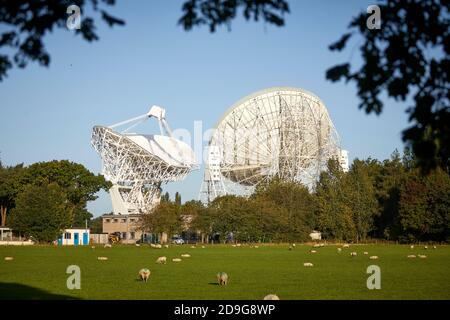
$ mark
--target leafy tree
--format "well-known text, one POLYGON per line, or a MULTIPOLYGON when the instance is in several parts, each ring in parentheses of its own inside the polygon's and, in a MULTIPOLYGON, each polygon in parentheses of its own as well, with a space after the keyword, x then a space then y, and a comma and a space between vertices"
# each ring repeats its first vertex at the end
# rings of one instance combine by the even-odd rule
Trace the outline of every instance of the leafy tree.
POLYGON ((103 232, 103 220, 102 216, 100 216, 90 220, 89 223, 90 232, 94 234, 99 234, 103 232))
POLYGON ((232 20, 236 18, 241 8, 244 19, 257 21, 261 19, 266 22, 278 26, 284 26, 284 20, 283 15, 289 12, 289 6, 287 2, 283 0, 188 0, 182 5, 183 15, 178 22, 186 30, 190 30, 196 26, 208 25, 211 32, 215 32, 218 26, 225 25, 230 29, 232 20))
POLYGON ((175 196, 175 201, 174 201, 177 206, 181 206, 181 196, 178 191, 177 193, 176 191, 175 196))
POLYGON ((57 239, 63 230, 71 225, 73 218, 73 207, 71 207, 65 193, 62 188, 55 183, 50 184, 36 185, 27 185, 24 189, 16 198, 16 206, 12 211, 10 224, 13 229, 23 234, 27 237, 31 237, 38 242, 51 242, 57 239))
POLYGON ((0 161, 0 206, 1 226, 5 226, 7 221, 7 217, 8 211, 14 207, 15 203, 15 199, 20 189, 20 183, 19 185, 20 177, 24 171, 23 164, 8 167, 4 167, 0 161))
POLYGON ((88 170, 83 165, 64 160, 58 161, 54 160, 49 162, 41 162, 30 165, 25 171, 21 178, 20 184, 24 186, 31 184, 38 185, 48 183, 56 183, 66 192, 67 198, 74 208, 74 216, 73 223, 79 226, 84 226, 85 220, 89 220, 92 216, 86 209, 87 202, 97 199, 96 193, 102 189, 106 191, 110 188, 111 183, 106 181, 102 175, 95 175, 88 170))
POLYGON ((407 241, 416 240, 448 240, 450 233, 450 176, 440 169, 438 169, 425 176, 421 176, 417 174, 408 179, 402 188, 399 203, 399 221, 404 232, 400 238, 407 241))
POLYGON ((289 234, 292 239, 298 239, 307 240, 311 231, 315 228, 316 224, 315 213, 315 200, 306 187, 296 182, 286 182, 276 178, 265 185, 261 185, 256 191, 253 197, 257 198, 261 197, 270 201, 287 211, 289 223, 289 230, 286 230, 286 235, 289 234))
POLYGON ((162 202, 149 213, 143 215, 142 218, 140 228, 142 230, 149 231, 153 233, 158 234, 166 233, 169 238, 173 235, 180 232, 182 229, 182 219, 179 213, 179 209, 174 203, 170 202, 162 202))
POLYGON ((20 68, 25 68, 30 61, 37 62, 42 66, 48 66, 50 62, 50 55, 46 50, 43 42, 43 38, 47 33, 52 32, 56 28, 63 29, 67 28, 66 23, 69 16, 67 10, 69 6, 75 4, 81 9, 82 19, 81 28, 74 33, 77 35, 81 35, 83 39, 89 42, 94 41, 99 39, 95 31, 96 27, 93 18, 87 15, 88 10, 90 4, 94 12, 100 12, 102 18, 109 26, 120 25, 124 25, 124 21, 112 16, 104 9, 104 5, 110 6, 115 4, 115 0, 71 0, 49 1, 21 0, 22 1, 0 0, 0 24, 4 25, 4 32, 0 34, 0 47, 7 54, 0 54, 0 82, 7 76, 7 72, 14 64, 20 68))
POLYGON ((330 46, 330 50, 340 51, 345 48, 349 39, 358 34, 362 37, 363 43, 360 47, 363 63, 359 69, 351 70, 350 62, 332 67, 327 72, 327 78, 333 82, 342 79, 356 84, 360 101, 359 107, 370 113, 380 114, 384 108, 380 98, 384 93, 397 101, 415 101, 407 110, 412 125, 403 131, 403 139, 407 144, 411 145, 420 167, 426 172, 440 166, 450 173, 450 106, 449 102, 450 38, 449 2, 440 0, 412 1, 392 0, 378 4, 381 12, 381 28, 372 30, 367 27, 368 15, 364 12, 353 19, 349 27, 352 31, 343 35, 341 39, 330 46))

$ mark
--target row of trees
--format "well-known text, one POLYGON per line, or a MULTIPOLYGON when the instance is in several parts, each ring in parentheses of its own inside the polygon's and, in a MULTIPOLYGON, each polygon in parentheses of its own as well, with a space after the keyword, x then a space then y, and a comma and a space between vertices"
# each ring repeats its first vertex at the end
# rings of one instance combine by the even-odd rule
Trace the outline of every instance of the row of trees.
POLYGON ((96 193, 101 189, 108 190, 111 185, 100 175, 95 175, 86 169, 83 165, 65 160, 61 161, 41 162, 26 167, 21 164, 16 166, 3 166, 0 161, 0 201, 1 225, 10 227, 27 237, 31 237, 40 242, 50 242, 55 240, 63 229, 73 226, 84 226, 86 221, 90 221, 92 214, 87 211, 87 202, 97 199, 96 193))
POLYGON ((325 239, 357 242, 375 238, 405 242, 418 241, 450 241, 450 175, 439 168, 424 176, 417 167, 416 161, 409 149, 405 149, 403 157, 395 150, 390 159, 382 161, 371 159, 361 160, 355 159, 348 172, 343 172, 338 162, 334 160, 329 161, 327 170, 323 172, 313 191, 300 184, 293 182, 285 182, 275 179, 268 183, 257 188, 254 194, 247 198, 229 195, 217 198, 205 207, 200 201, 191 201, 181 204, 181 199, 178 194, 173 203, 165 193, 160 204, 151 214, 144 216, 142 227, 156 233, 176 234, 188 228, 201 234, 201 241, 217 236, 223 242, 232 234, 235 241, 304 241, 310 239, 309 235, 312 230, 319 230, 325 239))

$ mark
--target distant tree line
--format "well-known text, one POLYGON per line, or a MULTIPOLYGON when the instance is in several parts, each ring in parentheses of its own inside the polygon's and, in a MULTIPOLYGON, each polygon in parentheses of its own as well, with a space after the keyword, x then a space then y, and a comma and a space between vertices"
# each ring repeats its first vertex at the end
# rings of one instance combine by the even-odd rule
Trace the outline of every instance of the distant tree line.
POLYGON ((278 242, 311 240, 309 234, 314 230, 320 231, 325 239, 338 241, 361 242, 371 239, 381 239, 404 242, 425 241, 450 241, 450 177, 448 173, 438 168, 425 175, 417 168, 417 162, 410 150, 405 148, 403 157, 395 150, 390 159, 382 161, 369 158, 365 160, 355 159, 348 172, 343 172, 337 160, 331 160, 312 191, 297 182, 286 182, 275 179, 264 185, 260 185, 249 198, 231 195, 216 198, 206 206, 198 201, 189 201, 181 205, 180 195, 176 195, 176 201, 172 202, 167 193, 162 197, 161 204, 143 218, 143 227, 156 233, 178 234, 187 228, 199 234, 202 243, 211 239, 226 241, 233 234, 233 240, 243 242, 278 242))
POLYGON ((102 175, 95 175, 89 171, 82 165, 65 160, 59 161, 55 161, 35 163, 29 166, 20 165, 12 166, 5 166, 0 163, 0 202, 1 226, 7 226, 26 237, 30 237, 39 242, 50 242, 56 240, 64 228, 85 226, 86 221, 90 222, 92 215, 87 209, 87 203, 96 199, 96 193, 102 189, 107 191, 110 187, 110 183, 106 181, 102 175))

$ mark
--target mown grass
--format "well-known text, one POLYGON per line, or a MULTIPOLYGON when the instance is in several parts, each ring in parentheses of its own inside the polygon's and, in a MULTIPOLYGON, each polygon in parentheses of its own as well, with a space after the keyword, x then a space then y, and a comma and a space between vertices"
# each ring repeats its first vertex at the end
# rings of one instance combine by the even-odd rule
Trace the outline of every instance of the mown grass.
POLYGON ((187 245, 156 249, 145 246, 116 246, 105 248, 97 245, 95 249, 88 247, 62 247, 44 246, 22 247, 0 247, 0 298, 51 299, 241 299, 262 299, 266 294, 273 293, 284 299, 450 299, 450 246, 442 246, 426 250, 421 246, 411 250, 409 246, 395 245, 353 245, 339 253, 334 245, 316 248, 317 253, 312 254, 310 245, 298 245, 292 250, 288 250, 288 245, 260 245, 258 249, 250 246, 232 247, 228 245, 210 245, 203 249, 199 246, 194 249, 187 245), (68 290, 66 284, 67 277, 66 269, 69 265, 78 265, 81 269, 81 290, 68 290), (374 264, 381 268, 381 290, 367 290, 367 267, 374 264), (228 286, 217 286, 215 277, 218 271, 225 271, 230 277, 228 286), (147 284, 138 280, 137 272, 144 267, 151 269, 150 279, 147 284), (188 253, 192 256, 178 263, 172 262, 172 258, 179 257, 183 253, 188 253), (154 262, 160 256, 168 256, 167 265, 159 265, 154 262), (408 254, 426 254, 426 259, 407 259, 408 254), (303 266, 303 262, 312 262, 315 266, 309 269, 303 266), (98 256, 108 256, 108 261, 97 261, 98 256), (14 261, 4 261, 5 256, 14 256, 14 261), (379 260, 369 260, 370 255, 377 255, 379 260), (359 254, 355 257, 350 257, 351 250, 359 254), (369 255, 362 255, 367 250, 369 255))

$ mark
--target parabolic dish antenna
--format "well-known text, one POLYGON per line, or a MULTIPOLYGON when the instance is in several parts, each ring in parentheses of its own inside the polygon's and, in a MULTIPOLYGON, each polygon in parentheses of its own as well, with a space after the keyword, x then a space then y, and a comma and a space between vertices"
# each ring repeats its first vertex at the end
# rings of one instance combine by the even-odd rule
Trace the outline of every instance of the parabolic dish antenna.
POLYGON ((321 171, 325 169, 328 159, 335 157, 341 161, 345 160, 346 152, 341 149, 338 135, 325 106, 319 98, 310 92, 301 89, 286 87, 276 87, 254 93, 237 102, 224 114, 217 124, 209 142, 203 183, 200 192, 200 198, 207 203, 218 196, 228 194, 249 195, 257 185, 276 177, 286 181, 297 181, 311 187, 318 178, 321 171))
POLYGON ((172 133, 165 117, 165 110, 158 106, 153 106, 148 113, 107 127, 103 126, 94 126, 92 134, 91 143, 94 148, 101 156, 103 164, 102 172, 106 179, 114 184, 110 191, 114 214, 145 213, 149 212, 160 201, 161 185, 168 182, 183 180, 190 171, 197 169, 195 154, 189 145, 172 137, 172 133), (127 133, 130 129, 152 117, 156 118, 159 124, 161 135, 148 135, 132 133, 127 133), (129 124, 129 127, 119 133, 113 129, 129 124))

